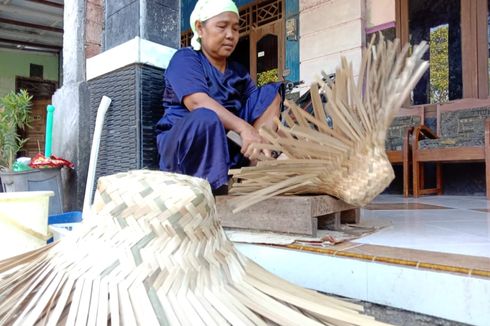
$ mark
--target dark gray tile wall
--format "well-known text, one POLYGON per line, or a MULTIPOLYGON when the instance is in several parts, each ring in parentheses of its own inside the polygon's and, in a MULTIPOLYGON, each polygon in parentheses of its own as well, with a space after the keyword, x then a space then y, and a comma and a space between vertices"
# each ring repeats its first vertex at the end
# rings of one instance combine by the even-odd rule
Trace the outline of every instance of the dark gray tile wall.
POLYGON ((180 17, 178 5, 179 1, 162 0, 158 1, 154 0, 155 1, 147 1, 146 20, 146 34, 142 37, 150 41, 175 48, 180 48, 180 17))
POLYGON ((105 21, 103 49, 107 50, 132 39, 138 36, 144 39, 171 47, 178 48, 180 44, 180 0, 120 0, 116 1, 112 0, 106 0, 105 15, 105 21), (140 16, 144 17, 140 21, 140 16))
MULTIPOLYGON (((126 42, 140 35, 140 8, 139 1, 133 1, 116 11, 111 15, 106 14, 103 47, 104 51, 126 42)), ((105 3, 109 3, 114 2, 109 0, 105 3)))

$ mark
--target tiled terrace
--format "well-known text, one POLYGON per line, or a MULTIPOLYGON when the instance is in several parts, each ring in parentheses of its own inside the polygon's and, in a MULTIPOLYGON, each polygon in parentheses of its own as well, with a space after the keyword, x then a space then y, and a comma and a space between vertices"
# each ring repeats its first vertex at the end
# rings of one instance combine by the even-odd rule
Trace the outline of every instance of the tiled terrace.
POLYGON ((373 203, 361 210, 361 222, 365 225, 387 226, 373 234, 331 247, 315 248, 292 245, 280 247, 238 244, 240 250, 270 270, 295 283, 325 292, 387 305, 475 325, 490 325, 490 203, 484 196, 428 196, 415 199, 394 195, 381 195, 373 203))

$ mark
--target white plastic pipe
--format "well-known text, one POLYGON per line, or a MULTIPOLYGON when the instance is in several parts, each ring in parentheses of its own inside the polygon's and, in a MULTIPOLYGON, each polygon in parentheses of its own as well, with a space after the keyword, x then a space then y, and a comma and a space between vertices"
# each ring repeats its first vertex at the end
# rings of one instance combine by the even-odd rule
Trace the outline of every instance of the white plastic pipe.
POLYGON ((100 144, 102 130, 106 113, 107 112, 111 102, 111 99, 105 96, 103 96, 99 105, 97 112, 95 127, 92 144, 89 163, 85 193, 84 195, 83 210, 82 214, 84 219, 88 216, 92 203, 92 197, 93 189, 95 181, 95 176, 97 163, 100 144))

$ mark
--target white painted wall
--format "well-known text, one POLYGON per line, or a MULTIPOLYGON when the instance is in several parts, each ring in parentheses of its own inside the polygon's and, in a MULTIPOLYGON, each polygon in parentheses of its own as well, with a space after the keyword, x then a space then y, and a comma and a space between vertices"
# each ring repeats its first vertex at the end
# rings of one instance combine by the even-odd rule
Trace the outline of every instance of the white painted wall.
POLYGON ((395 21, 395 0, 366 0, 366 28, 369 28, 395 21))
POLYGON ((322 70, 328 74, 334 72, 340 61, 341 56, 345 56, 353 65, 355 73, 359 70, 362 48, 365 42, 365 8, 366 0, 300 0, 300 78, 305 81, 307 85, 318 79, 322 70))

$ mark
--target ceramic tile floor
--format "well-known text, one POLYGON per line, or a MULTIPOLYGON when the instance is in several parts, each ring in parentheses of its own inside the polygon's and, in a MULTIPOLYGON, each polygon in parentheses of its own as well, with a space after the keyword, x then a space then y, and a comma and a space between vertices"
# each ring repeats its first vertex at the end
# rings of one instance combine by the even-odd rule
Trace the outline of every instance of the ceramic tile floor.
POLYGON ((238 249, 268 270, 296 284, 324 292, 417 312, 471 325, 490 325, 490 303, 488 296, 490 288, 490 203, 485 197, 471 196, 429 196, 416 199, 393 195, 382 195, 361 211, 361 224, 386 227, 370 235, 331 247, 319 248, 290 245, 285 247, 248 244, 237 244, 238 249))
POLYGON ((484 196, 426 196, 418 198, 404 198, 398 195, 381 195, 370 205, 361 211, 361 223, 368 225, 382 225, 387 227, 375 233, 355 240, 354 243, 438 252, 490 258, 490 203, 484 196))

